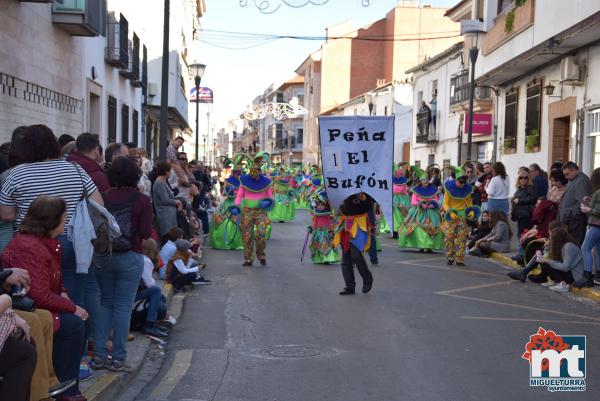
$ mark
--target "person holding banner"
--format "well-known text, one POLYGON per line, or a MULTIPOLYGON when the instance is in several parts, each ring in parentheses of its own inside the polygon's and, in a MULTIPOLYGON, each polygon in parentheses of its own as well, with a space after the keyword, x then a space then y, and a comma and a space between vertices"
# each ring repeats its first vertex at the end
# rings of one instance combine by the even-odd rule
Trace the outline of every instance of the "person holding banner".
POLYGON ((312 197, 311 206, 312 223, 307 229, 312 236, 310 244, 311 258, 314 264, 328 264, 340 262, 340 256, 336 248, 333 244, 333 235, 335 220, 334 214, 329 203, 326 191, 322 188, 316 191, 312 197))
POLYGON ((215 213, 209 234, 210 244, 212 248, 222 250, 239 250, 243 249, 242 237, 239 228, 239 223, 240 217, 235 208, 231 209, 235 204, 235 199, 240 185, 241 167, 241 163, 245 155, 239 154, 232 160, 224 156, 223 166, 232 166, 231 174, 224 182, 224 189, 223 191, 224 199, 215 213))
POLYGON ((456 263, 457 266, 464 266, 464 256, 466 248, 466 244, 470 229, 469 222, 477 220, 481 212, 479 207, 473 206, 471 195, 474 187, 470 184, 467 184, 467 175, 461 175, 454 180, 447 180, 444 184, 445 193, 443 202, 444 220, 443 228, 445 236, 445 240, 447 263, 449 265, 456 263))
POLYGON ((371 246, 371 234, 374 224, 368 217, 369 212, 373 209, 373 199, 365 193, 362 192, 357 194, 352 195, 345 199, 340 208, 341 215, 335 234, 333 243, 336 248, 340 244, 342 248, 342 272, 345 284, 345 287, 339 294, 343 296, 355 294, 355 289, 356 285, 354 271, 355 265, 363 281, 362 293, 367 293, 371 290, 373 282, 373 277, 365 260, 363 253, 368 251, 371 246))
POLYGON ((268 166, 270 159, 269 153, 263 152, 259 152, 251 162, 249 174, 242 175, 240 179, 240 186, 236 196, 235 204, 241 208, 241 222, 242 238, 244 245, 244 261, 243 266, 252 266, 254 257, 254 244, 256 244, 256 256, 262 266, 267 264, 265 254, 267 235, 267 227, 270 222, 267 215, 274 205, 272 190, 272 181, 261 172, 263 164, 268 166))
POLYGON ((426 173, 419 169, 415 171, 415 178, 420 181, 409 190, 412 194, 411 201, 411 207, 408 212, 403 226, 399 229, 399 235, 398 244, 399 248, 417 248, 421 252, 430 252, 433 250, 441 250, 443 245, 443 235, 441 231, 441 218, 439 210, 438 197, 438 188, 430 183, 426 173))

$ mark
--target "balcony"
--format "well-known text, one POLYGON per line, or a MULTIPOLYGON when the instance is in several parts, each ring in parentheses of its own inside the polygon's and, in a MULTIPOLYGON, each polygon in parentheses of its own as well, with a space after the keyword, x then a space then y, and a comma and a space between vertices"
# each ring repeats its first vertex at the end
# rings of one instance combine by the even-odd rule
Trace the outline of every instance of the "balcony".
MULTIPOLYGON (((450 106, 461 105, 469 101, 470 95, 470 90, 469 71, 465 70, 451 77, 450 83, 450 106)), ((475 104, 475 110, 482 108, 477 106, 483 106, 483 103, 490 103, 485 105, 490 107, 492 99, 491 94, 491 89, 486 87, 475 87, 475 96, 474 101, 480 104, 475 104)))
POLYGON ((104 36, 106 24, 105 18, 106 12, 106 3, 102 0, 64 0, 61 2, 54 2, 52 5, 52 19, 53 23, 59 26, 73 36, 85 36, 90 37, 99 36, 104 36))
POLYGON ((128 65, 126 68, 122 68, 119 72, 121 75, 130 80, 132 85, 137 87, 141 86, 140 79, 140 59, 139 55, 140 51, 139 47, 140 47, 139 39, 134 32, 133 41, 130 41, 128 45, 128 65))
POLYGON ((438 128, 440 120, 440 113, 438 112, 432 115, 430 111, 417 113, 417 128, 416 143, 423 144, 428 144, 437 143, 439 135, 438 134, 439 129, 438 128))
POLYGON ((495 17, 494 24, 484 37, 482 49, 482 54, 486 56, 502 45, 516 35, 533 25, 534 21, 536 2, 535 0, 526 0, 522 6, 517 7, 514 5, 509 8, 495 17))

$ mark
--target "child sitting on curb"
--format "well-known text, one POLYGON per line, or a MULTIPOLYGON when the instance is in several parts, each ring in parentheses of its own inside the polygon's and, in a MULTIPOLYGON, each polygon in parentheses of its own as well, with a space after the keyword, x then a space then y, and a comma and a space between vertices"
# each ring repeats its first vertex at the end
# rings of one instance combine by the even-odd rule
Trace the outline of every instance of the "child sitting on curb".
POLYGON ((196 263, 191 252, 192 244, 188 241, 183 239, 175 240, 176 252, 167 264, 166 275, 167 282, 172 284, 175 292, 181 291, 185 286, 194 285, 204 285, 211 284, 211 281, 206 279, 198 273, 199 269, 198 266, 193 265, 196 263))

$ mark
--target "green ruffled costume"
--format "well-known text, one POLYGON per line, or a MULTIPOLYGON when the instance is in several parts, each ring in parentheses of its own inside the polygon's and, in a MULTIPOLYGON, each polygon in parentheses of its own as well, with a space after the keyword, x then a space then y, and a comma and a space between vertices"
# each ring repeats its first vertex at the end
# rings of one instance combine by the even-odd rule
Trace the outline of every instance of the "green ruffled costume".
POLYGON ((274 208, 269 212, 268 216, 271 221, 280 222, 289 222, 294 221, 296 212, 296 205, 293 199, 290 186, 288 181, 281 179, 275 181, 273 190, 274 196, 274 208))
POLYGON ((335 226, 331 212, 322 212, 324 213, 313 212, 312 229, 312 236, 310 244, 311 258, 314 264, 336 263, 340 263, 341 257, 337 249, 333 245, 333 237, 331 229, 335 226))
POLYGON ((234 206, 234 199, 230 198, 226 198, 223 202, 215 214, 214 217, 213 223, 210 228, 209 239, 210 246, 215 249, 224 250, 243 250, 243 245, 241 233, 239 226, 234 221, 233 217, 230 218, 229 207, 234 206))
POLYGON ((440 250, 443 248, 443 244, 444 238, 441 229, 441 218, 437 201, 437 188, 429 187, 425 191, 423 187, 417 186, 411 189, 414 204, 409 210, 402 226, 399 231, 398 244, 399 248, 410 248, 440 250), (423 207, 434 204, 433 208, 423 207))

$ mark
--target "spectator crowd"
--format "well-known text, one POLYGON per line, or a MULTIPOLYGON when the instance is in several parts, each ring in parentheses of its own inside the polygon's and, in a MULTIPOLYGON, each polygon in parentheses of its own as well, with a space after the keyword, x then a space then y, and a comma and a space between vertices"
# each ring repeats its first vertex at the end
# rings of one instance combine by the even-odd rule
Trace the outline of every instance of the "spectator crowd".
POLYGON ((83 133, 75 139, 67 135, 57 138, 49 127, 42 125, 15 128, 11 141, 0 146, 0 401, 34 401, 54 399, 58 401, 86 401, 79 388, 79 382, 87 379, 97 370, 128 372, 131 368, 128 362, 127 346, 131 330, 137 330, 157 341, 168 337, 170 328, 177 322, 168 313, 161 283, 162 279, 172 284, 174 291, 185 291, 193 286, 211 284, 199 272, 207 266, 201 263, 202 247, 209 231, 208 222, 214 203, 211 194, 216 181, 210 177, 210 169, 195 161, 188 162, 186 153, 179 150, 184 140, 178 136, 167 148, 167 160, 154 165, 146 151, 132 143, 111 143, 103 151, 97 135, 83 133))

